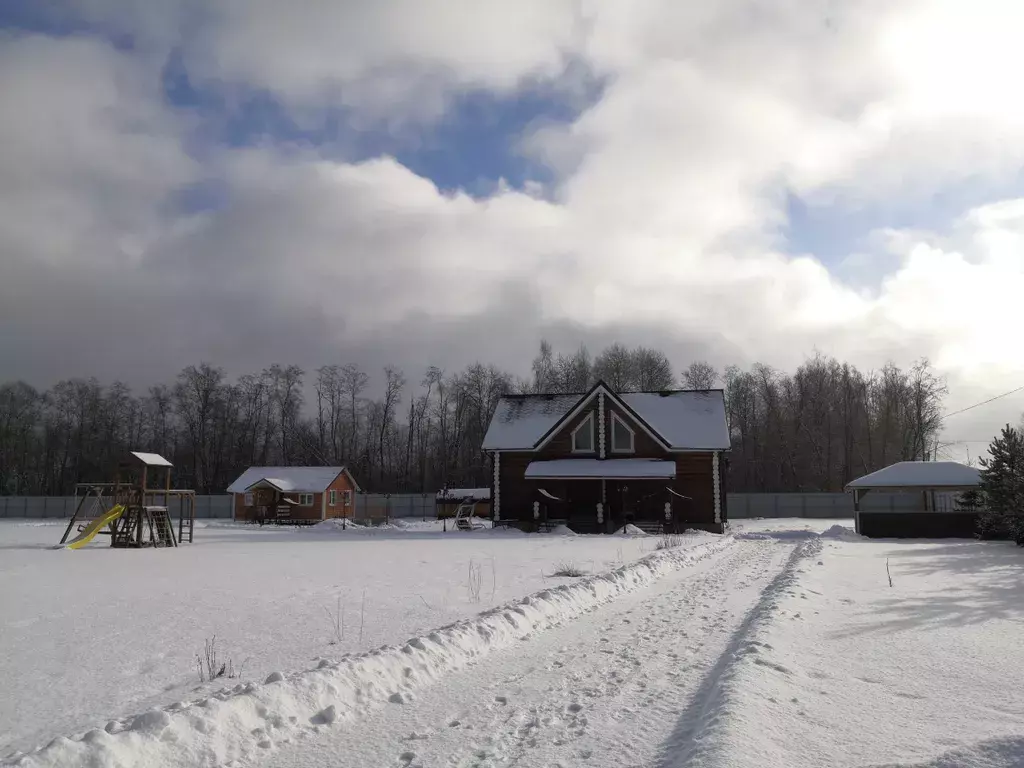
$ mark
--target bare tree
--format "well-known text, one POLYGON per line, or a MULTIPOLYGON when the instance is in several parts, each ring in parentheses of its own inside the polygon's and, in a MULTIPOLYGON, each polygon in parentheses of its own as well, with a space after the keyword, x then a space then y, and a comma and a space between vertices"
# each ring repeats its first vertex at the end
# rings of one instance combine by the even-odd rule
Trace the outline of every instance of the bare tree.
POLYGON ((385 391, 384 398, 380 403, 378 433, 378 456, 379 460, 378 471, 382 482, 389 467, 385 459, 385 454, 386 441, 393 428, 393 423, 400 396, 406 382, 404 375, 396 368, 389 366, 384 368, 385 378, 385 391))
POLYGON ((633 353, 634 383, 639 391, 652 391, 667 390, 673 387, 675 378, 672 372, 673 367, 663 352, 639 346, 633 353))
POLYGON ((705 361, 694 361, 682 372, 682 381, 684 388, 696 390, 711 389, 715 387, 719 377, 718 373, 714 367, 709 363, 705 361))
POLYGON ((613 391, 620 392, 636 389, 634 378, 633 355, 630 350, 620 343, 615 343, 605 348, 595 359, 593 367, 593 373, 596 378, 604 381, 613 391))

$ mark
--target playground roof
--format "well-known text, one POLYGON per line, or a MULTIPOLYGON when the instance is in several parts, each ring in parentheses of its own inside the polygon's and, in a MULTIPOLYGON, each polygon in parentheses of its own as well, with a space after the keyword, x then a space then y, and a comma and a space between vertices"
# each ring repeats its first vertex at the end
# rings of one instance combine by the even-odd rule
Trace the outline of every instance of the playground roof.
POLYGON ((325 491, 342 472, 347 473, 354 487, 358 490, 358 485, 345 466, 333 467, 250 467, 227 488, 227 493, 243 493, 252 486, 263 481, 273 485, 283 492, 295 492, 316 493, 325 491))
POLYGON ((169 467, 174 466, 168 460, 158 454, 142 452, 131 452, 131 455, 144 464, 151 466, 160 466, 169 467))

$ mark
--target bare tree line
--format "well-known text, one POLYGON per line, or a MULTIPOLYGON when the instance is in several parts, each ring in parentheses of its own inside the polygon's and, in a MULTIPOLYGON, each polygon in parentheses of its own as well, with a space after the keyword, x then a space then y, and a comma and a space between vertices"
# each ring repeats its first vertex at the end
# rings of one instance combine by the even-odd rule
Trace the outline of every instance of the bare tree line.
POLYGON ((499 398, 505 393, 586 391, 599 378, 618 391, 724 388, 733 448, 729 466, 731 491, 839 491, 847 480, 901 459, 923 458, 935 449, 945 385, 924 360, 907 371, 891 364, 869 374, 828 357, 815 356, 791 375, 759 364, 745 371, 732 366, 721 373, 702 360, 678 370, 660 350, 612 344, 593 357, 585 347, 564 355, 542 341, 530 378, 521 379, 492 365, 475 364, 452 374, 433 366, 412 383, 400 369, 388 366, 374 389, 370 374, 353 365, 327 365, 311 372, 281 364, 230 381, 223 370, 205 363, 183 369, 173 382, 135 396, 126 384, 70 379, 41 392, 22 382, 0 384, 0 494, 67 494, 76 482, 104 479, 127 450, 157 451, 174 462, 177 485, 217 494, 250 465, 349 465, 365 489, 381 492, 432 492, 442 486, 487 486, 490 471, 479 447, 499 398))

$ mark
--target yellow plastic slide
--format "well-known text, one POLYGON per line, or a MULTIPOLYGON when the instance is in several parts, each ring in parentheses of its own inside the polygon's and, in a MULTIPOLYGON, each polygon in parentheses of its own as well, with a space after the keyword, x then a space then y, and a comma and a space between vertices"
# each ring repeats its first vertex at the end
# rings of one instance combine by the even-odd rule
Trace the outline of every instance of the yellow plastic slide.
POLYGON ((100 530, 117 518, 124 512, 124 505, 116 505, 111 510, 101 517, 95 520, 84 529, 79 536, 66 544, 66 548, 73 549, 78 549, 89 543, 100 530))

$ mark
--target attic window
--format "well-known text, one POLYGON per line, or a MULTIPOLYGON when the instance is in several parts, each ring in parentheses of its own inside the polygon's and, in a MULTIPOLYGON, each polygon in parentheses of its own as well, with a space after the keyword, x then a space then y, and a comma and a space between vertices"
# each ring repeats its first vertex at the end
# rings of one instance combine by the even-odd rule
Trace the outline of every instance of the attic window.
POLYGON ((588 452, 594 452, 594 417, 592 412, 572 433, 572 451, 575 453, 588 452))
POLYGON ((615 453, 630 453, 634 452, 634 431, 616 414, 612 412, 611 419, 611 450, 615 453))

